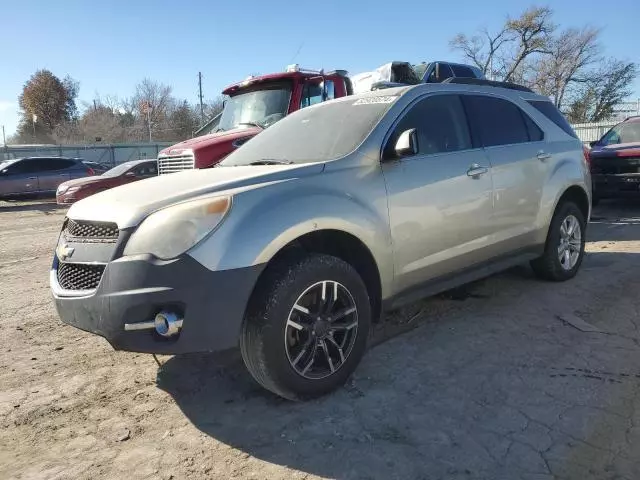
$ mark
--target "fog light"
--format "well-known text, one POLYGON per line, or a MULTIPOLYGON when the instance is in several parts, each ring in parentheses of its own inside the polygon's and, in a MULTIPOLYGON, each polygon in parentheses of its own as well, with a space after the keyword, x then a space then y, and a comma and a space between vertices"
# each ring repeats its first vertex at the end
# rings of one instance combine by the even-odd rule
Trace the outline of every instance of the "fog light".
POLYGON ((179 318, 177 314, 170 312, 166 312, 164 311, 157 314, 154 321, 155 325, 155 329, 158 334, 164 337, 171 337, 179 333, 182 327, 183 319, 179 318))

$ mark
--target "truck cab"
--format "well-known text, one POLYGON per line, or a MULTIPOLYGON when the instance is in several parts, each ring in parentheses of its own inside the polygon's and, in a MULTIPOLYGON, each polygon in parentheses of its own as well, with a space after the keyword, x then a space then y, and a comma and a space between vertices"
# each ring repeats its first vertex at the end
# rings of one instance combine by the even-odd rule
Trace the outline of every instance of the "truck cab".
POLYGON ((227 96, 222 113, 207 125, 211 133, 186 140, 161 151, 158 157, 158 174, 162 175, 188 169, 200 169, 213 167, 230 153, 254 136, 291 113, 305 107, 328 100, 352 94, 352 87, 346 71, 338 70, 327 72, 301 69, 298 65, 289 65, 285 72, 252 77, 228 87, 222 93, 227 96))

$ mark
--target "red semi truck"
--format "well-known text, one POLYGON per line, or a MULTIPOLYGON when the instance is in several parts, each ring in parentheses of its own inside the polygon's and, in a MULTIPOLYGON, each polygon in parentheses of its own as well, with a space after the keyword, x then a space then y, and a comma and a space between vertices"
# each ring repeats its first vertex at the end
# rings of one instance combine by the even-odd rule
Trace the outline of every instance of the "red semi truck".
POLYGON ((346 71, 338 70, 328 72, 304 70, 295 65, 291 65, 283 72, 248 78, 225 89, 222 94, 228 96, 218 122, 212 133, 186 140, 161 151, 158 157, 158 171, 160 175, 195 168, 199 169, 212 167, 245 142, 288 114, 305 107, 327 100, 352 94, 352 86, 346 71))
MULTIPOLYGON (((227 87, 222 93, 228 97, 221 114, 207 124, 212 132, 186 140, 162 150, 158 157, 158 174, 162 175, 190 169, 201 169, 213 167, 234 150, 263 130, 294 111, 320 102, 353 94, 354 86, 345 69, 328 72, 305 70, 294 64, 287 67, 286 71, 253 77, 227 87)), ((407 62, 389 62, 373 72, 366 72, 354 77, 355 86, 367 89, 384 88, 403 84, 441 82, 453 77, 483 78, 482 72, 477 68, 465 65, 439 61, 412 66, 407 62)))

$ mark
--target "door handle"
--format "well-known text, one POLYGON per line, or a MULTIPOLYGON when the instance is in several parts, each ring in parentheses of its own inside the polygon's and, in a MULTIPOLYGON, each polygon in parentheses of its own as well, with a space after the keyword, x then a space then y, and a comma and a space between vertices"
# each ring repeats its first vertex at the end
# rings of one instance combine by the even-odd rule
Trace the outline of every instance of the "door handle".
POLYGON ((551 158, 551 154, 547 153, 546 153, 542 150, 540 150, 537 154, 537 158, 542 161, 544 161, 550 158, 551 158))
POLYGON ((481 166, 477 164, 472 164, 467 171, 467 176, 474 178, 478 178, 482 175, 487 173, 489 168, 481 166))

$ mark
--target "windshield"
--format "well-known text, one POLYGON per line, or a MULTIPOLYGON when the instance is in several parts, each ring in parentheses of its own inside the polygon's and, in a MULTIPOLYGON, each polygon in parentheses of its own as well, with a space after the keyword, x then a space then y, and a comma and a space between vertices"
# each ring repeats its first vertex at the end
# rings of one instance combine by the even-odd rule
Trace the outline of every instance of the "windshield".
POLYGON ((378 95, 380 96, 348 97, 305 108, 288 116, 277 124, 252 139, 228 156, 218 165, 225 166, 247 165, 259 162, 286 163, 299 163, 322 162, 343 157, 353 151, 359 146, 398 97, 391 95, 378 95))
POLYGON ((10 160, 0 161, 0 171, 4 170, 12 164, 18 161, 18 159, 14 159, 10 160))
POLYGON ((290 85, 280 83, 276 85, 261 85, 258 90, 247 91, 230 97, 226 103, 217 128, 219 130, 229 130, 240 126, 253 124, 266 128, 281 119, 287 114, 291 93, 290 85))
POLYGON ((625 122, 614 127, 606 134, 605 134, 599 144, 606 146, 606 145, 630 143, 640 142, 640 122, 625 122))
POLYGON ((109 170, 103 173, 101 176, 110 177, 120 176, 121 175, 129 170, 136 163, 129 162, 127 162, 116 166, 109 170))

